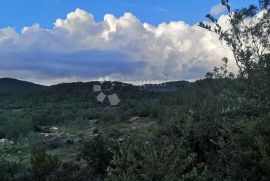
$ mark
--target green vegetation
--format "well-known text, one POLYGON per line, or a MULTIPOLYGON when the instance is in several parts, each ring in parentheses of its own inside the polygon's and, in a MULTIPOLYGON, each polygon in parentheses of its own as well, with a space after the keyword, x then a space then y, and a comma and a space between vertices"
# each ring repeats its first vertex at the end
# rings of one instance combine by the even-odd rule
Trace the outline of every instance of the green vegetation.
POLYGON ((61 165, 61 161, 59 159, 57 155, 52 155, 48 154, 41 148, 34 147, 32 150, 31 154, 31 158, 32 172, 34 177, 38 180, 46 180, 46 178, 53 175, 53 172, 57 171, 58 167, 61 165))
POLYGON ((206 15, 212 21, 211 25, 201 23, 200 26, 218 34, 222 40, 231 48, 239 68, 239 75, 233 75, 227 68, 228 58, 223 58, 223 65, 206 74, 206 78, 193 83, 183 82, 175 82, 167 83, 178 88, 177 93, 155 93, 143 90, 138 87, 117 82, 114 90, 121 98, 121 105, 114 107, 108 106, 108 102, 98 103, 91 88, 98 82, 62 84, 24 92, 0 92, 0 138, 6 142, 0 144, 0 180, 118 180, 169 180, 194 181, 213 180, 270 180, 270 174, 270 48, 269 31, 270 17, 269 0, 259 1, 259 6, 252 5, 243 9, 233 11, 227 0, 222 0, 223 5, 227 7, 229 15, 229 29, 223 30, 213 16, 206 15), (259 12, 261 17, 256 17, 259 12))

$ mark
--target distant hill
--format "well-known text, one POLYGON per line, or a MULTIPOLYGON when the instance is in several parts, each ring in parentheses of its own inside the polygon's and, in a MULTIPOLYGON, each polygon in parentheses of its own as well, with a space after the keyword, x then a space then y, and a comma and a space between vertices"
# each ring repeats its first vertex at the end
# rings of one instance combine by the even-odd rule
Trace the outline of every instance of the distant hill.
MULTIPOLYGON (((94 84, 101 84, 97 81, 89 82, 83 82, 63 83, 55 85, 49 86, 44 86, 33 83, 15 79, 11 78, 0 78, 0 92, 27 92, 31 91, 42 90, 35 93, 36 96, 49 97, 55 97, 65 99, 69 98, 74 99, 89 98, 89 95, 94 96, 88 93, 92 92, 94 84)), ((157 84, 149 84, 140 86, 136 86, 129 84, 118 82, 113 82, 114 88, 114 93, 119 93, 123 95, 121 96, 128 97, 134 97, 141 98, 145 96, 152 96, 144 93, 148 92, 150 90, 160 87, 163 89, 172 88, 176 90, 178 89, 190 87, 193 84, 186 81, 176 81, 174 82, 168 82, 156 85, 157 84)), ((108 82, 103 84, 103 89, 107 89, 112 84, 108 82)), ((151 93, 156 91, 150 91, 151 93)))
POLYGON ((42 88, 46 86, 44 86, 36 84, 29 82, 19 80, 11 78, 0 78, 0 92, 24 92, 36 90, 42 89, 42 88))
POLYGON ((40 91, 37 91, 31 96, 38 97, 43 100, 47 100, 59 102, 64 101, 73 101, 80 102, 93 100, 95 101, 97 95, 101 92, 95 92, 93 89, 94 85, 101 85, 101 90, 104 94, 109 95, 115 93, 119 95, 122 99, 126 99, 131 98, 136 99, 141 98, 141 100, 144 96, 148 96, 145 92, 141 90, 137 87, 132 85, 119 82, 105 82, 102 84, 100 82, 95 81, 91 82, 81 82, 65 83, 49 86, 45 88, 40 91))

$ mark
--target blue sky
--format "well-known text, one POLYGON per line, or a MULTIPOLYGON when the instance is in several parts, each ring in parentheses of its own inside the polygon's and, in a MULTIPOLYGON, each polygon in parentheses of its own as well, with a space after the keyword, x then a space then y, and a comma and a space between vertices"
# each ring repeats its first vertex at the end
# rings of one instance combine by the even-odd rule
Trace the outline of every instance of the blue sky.
MULTIPOLYGON (((204 77, 205 73, 212 70, 214 66, 219 66, 223 57, 228 57, 230 70, 237 74, 237 67, 228 48, 221 44, 216 35, 197 26, 197 22, 206 20, 205 15, 210 12, 218 17, 221 24, 226 26, 226 17, 223 6, 218 5, 220 0, 109 0, 0 0, 0 77, 10 77, 48 85, 63 82, 95 80, 106 77, 121 81, 144 81, 155 80, 159 81, 182 80, 193 81, 204 77)), ((253 0, 232 0, 231 2, 234 8, 238 8, 257 2, 253 0)))
MULTIPOLYGON (((117 17, 122 16, 126 12, 131 12, 143 22, 147 22, 156 25, 163 22, 168 22, 178 20, 182 20, 190 24, 194 24, 204 19, 204 15, 210 11, 211 7, 219 3, 219 0, 145 0, 69 0, 0 0, 0 28, 8 26, 13 27, 18 31, 25 26, 30 26, 35 23, 39 23, 43 28, 50 28, 53 26, 53 22, 58 18, 65 18, 68 13, 78 8, 85 10, 93 14, 96 20, 99 21, 103 20, 104 15, 109 13, 113 14, 117 17)), ((233 6, 237 8, 249 4, 258 2, 254 0, 232 0, 231 2, 233 6)))

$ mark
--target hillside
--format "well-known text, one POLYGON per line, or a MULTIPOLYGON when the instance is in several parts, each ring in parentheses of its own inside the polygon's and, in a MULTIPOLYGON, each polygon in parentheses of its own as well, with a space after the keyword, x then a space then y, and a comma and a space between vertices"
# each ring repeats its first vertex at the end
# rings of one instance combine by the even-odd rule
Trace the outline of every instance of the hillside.
POLYGON ((29 82, 19 80, 11 78, 0 78, 0 92, 21 92, 37 90, 42 89, 44 86, 36 84, 29 82))

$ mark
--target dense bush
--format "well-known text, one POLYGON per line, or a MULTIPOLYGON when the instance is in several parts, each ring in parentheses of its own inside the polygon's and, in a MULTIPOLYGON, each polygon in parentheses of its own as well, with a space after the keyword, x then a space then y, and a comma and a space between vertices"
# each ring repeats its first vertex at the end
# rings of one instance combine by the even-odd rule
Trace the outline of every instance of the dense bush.
POLYGON ((111 161, 113 157, 113 154, 117 147, 117 145, 116 145, 111 142, 110 142, 100 135, 98 135, 83 145, 79 158, 81 158, 85 160, 90 168, 92 172, 92 175, 96 176, 100 176, 102 177, 106 174, 107 168, 111 161))
POLYGON ((203 165, 196 165, 196 154, 186 152, 186 151, 181 149, 179 145, 175 145, 168 142, 162 146, 158 147, 147 141, 143 141, 142 139, 132 139, 130 138, 124 143, 120 147, 119 152, 115 154, 108 170, 107 180, 163 180, 206 180, 207 178, 206 172, 208 168, 203 165))
POLYGON ((31 157, 32 173, 34 178, 38 180, 48 180, 49 177, 54 177, 54 176, 57 172, 58 169, 61 164, 61 162, 57 155, 51 155, 47 153, 46 152, 44 149, 38 147, 34 147, 31 152, 31 157))
POLYGON ((15 179, 15 175, 18 173, 19 167, 19 163, 12 161, 9 160, 4 158, 1 155, 0 158, 0 180, 5 181, 11 181, 15 179))

